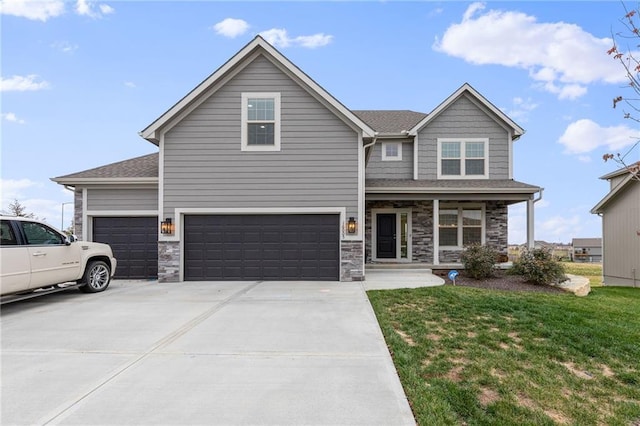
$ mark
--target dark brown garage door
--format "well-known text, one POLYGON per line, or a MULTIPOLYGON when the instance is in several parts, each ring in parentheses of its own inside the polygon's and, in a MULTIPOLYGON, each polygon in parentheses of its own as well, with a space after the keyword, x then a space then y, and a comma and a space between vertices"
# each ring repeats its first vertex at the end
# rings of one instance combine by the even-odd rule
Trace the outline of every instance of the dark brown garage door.
POLYGON ((111 247, 117 262, 115 278, 139 279, 156 278, 158 267, 158 226, 156 217, 93 217, 93 241, 108 243, 111 247))
POLYGON ((339 280, 339 215, 320 215, 238 215, 186 216, 184 221, 185 237, 185 280, 339 280))

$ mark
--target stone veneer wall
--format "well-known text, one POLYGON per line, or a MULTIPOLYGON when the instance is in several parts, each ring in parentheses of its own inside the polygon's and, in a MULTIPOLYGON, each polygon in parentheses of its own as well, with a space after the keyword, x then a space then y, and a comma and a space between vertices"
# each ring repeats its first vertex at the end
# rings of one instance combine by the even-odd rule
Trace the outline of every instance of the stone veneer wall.
MULTIPOLYGON (((433 229, 434 223, 433 200, 424 201, 370 201, 366 202, 365 251, 365 258, 367 263, 372 263, 372 209, 412 209, 412 262, 433 263, 433 229)), ((505 202, 499 201, 485 201, 486 211, 486 220, 485 224, 486 234, 486 244, 504 255, 508 253, 508 208, 505 202)), ((440 250, 439 257, 440 263, 460 263, 461 250, 440 250)))
POLYGON ((411 209, 412 215, 412 262, 433 263, 433 201, 429 200, 423 201, 368 201, 366 204, 365 221, 366 219, 365 234, 365 258, 367 263, 372 263, 372 209, 411 209))
POLYGON ((341 256, 340 281, 362 281, 364 276, 363 263, 363 241, 341 241, 341 256))
POLYGON ((180 257, 180 243, 176 241, 167 242, 165 241, 158 241, 158 282, 179 282, 180 257))
POLYGON ((82 189, 76 189, 74 192, 74 208, 73 229, 73 233, 80 239, 82 239, 83 231, 83 213, 82 209, 83 205, 83 193, 82 189))

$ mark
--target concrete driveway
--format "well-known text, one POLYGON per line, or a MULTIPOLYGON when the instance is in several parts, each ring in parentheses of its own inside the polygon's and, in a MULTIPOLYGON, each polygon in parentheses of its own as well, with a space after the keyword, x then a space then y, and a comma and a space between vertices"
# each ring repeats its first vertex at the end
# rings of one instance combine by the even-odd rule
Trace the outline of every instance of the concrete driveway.
POLYGON ((106 292, 89 296, 72 290, 2 306, 1 424, 66 424, 89 425, 123 424, 184 425, 243 424, 406 425, 415 423, 370 304, 360 283, 312 282, 197 282, 162 284, 156 282, 114 281, 106 292))

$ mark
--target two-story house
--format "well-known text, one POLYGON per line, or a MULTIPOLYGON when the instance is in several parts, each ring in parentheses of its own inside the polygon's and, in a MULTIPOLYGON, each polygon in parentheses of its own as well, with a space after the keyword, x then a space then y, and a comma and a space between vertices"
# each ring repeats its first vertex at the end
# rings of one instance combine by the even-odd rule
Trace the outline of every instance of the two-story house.
POLYGON ((157 275, 160 281, 205 280, 361 280, 365 275, 365 263, 402 262, 438 266, 457 264, 464 246, 475 243, 490 245, 507 254, 508 205, 527 202, 528 240, 533 242, 533 205, 541 188, 513 180, 513 144, 525 131, 466 83, 429 114, 410 111, 351 111, 268 43, 258 36, 139 134, 159 148, 157 153, 52 179, 75 190, 75 232, 83 239, 110 243, 119 262, 119 277, 144 278, 157 275))

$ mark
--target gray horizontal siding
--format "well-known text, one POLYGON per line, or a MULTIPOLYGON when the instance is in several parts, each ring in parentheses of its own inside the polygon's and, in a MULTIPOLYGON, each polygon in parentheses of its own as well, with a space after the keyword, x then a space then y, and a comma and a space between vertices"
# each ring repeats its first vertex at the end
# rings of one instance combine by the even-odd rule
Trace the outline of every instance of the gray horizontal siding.
POLYGON ((89 188, 87 191, 87 210, 113 211, 132 210, 150 210, 157 211, 158 207, 158 194, 157 189, 153 188, 135 189, 111 189, 89 188))
POLYGON ((606 207, 603 217, 603 240, 604 250, 603 267, 604 283, 610 285, 628 285, 633 282, 635 269, 635 277, 637 285, 640 286, 640 239, 636 232, 640 227, 640 183, 631 182, 630 186, 622 190, 606 207))
POLYGON ((507 130, 496 122, 496 117, 489 111, 479 107, 464 95, 454 102, 419 133, 419 168, 419 179, 437 179, 437 138, 489 138, 489 179, 509 179, 509 134, 507 130))
POLYGON ((316 207, 346 207, 349 216, 357 216, 358 184, 358 134, 261 55, 164 135, 164 216, 171 216, 176 208, 316 207), (242 92, 279 92, 281 96, 281 152, 242 152, 240 139, 241 125, 241 96, 242 92))
POLYGON ((370 179, 413 179, 413 143, 402 143, 402 161, 382 161, 382 142, 378 142, 373 148, 374 148, 366 168, 366 177, 370 179))

